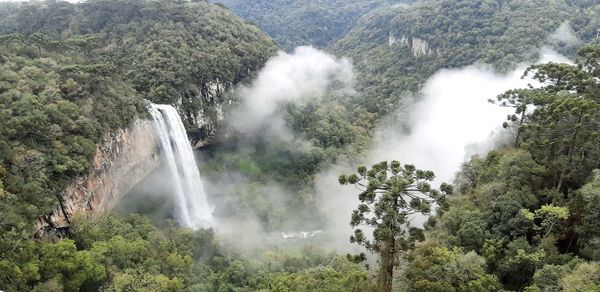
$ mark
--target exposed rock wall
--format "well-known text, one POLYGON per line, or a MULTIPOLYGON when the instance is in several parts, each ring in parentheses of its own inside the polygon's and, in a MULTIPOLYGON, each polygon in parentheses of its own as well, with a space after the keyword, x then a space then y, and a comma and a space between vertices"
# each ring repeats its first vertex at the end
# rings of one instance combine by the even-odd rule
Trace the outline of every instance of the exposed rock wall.
POLYGON ((419 38, 413 36, 412 41, 412 46, 413 55, 415 56, 428 55, 432 53, 432 51, 429 47, 429 46, 428 42, 419 38))
POLYGON ((60 204, 52 214, 39 219, 37 223, 38 234, 42 236, 68 227, 70 218, 75 215, 94 216, 111 209, 120 198, 129 191, 160 164, 161 160, 157 146, 153 122, 149 120, 137 120, 130 128, 118 130, 105 137, 97 149, 92 166, 88 174, 78 178, 62 192, 60 204))
MULTIPOLYGON (((217 79, 201 86, 202 107, 191 111, 186 109, 186 105, 180 103, 176 105, 180 114, 188 124, 188 135, 194 148, 199 148, 213 143, 217 135, 221 135, 223 129, 226 110, 234 103, 233 83, 224 83, 217 79)), ((249 70, 248 74, 251 74, 249 70)))
POLYGON ((388 42, 389 47, 397 46, 402 47, 407 47, 411 49, 412 53, 415 57, 422 56, 430 55, 434 54, 439 53, 438 50, 433 50, 427 41, 420 38, 419 37, 402 35, 399 39, 395 34, 390 31, 388 42))

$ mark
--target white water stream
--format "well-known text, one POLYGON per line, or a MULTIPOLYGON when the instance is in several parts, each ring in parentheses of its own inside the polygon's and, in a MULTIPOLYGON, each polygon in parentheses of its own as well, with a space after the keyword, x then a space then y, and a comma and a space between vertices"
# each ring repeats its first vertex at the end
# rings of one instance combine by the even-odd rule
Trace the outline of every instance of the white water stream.
POLYGON ((173 188, 173 192, 176 196, 176 204, 177 208, 176 212, 178 221, 182 226, 197 228, 206 228, 213 227, 213 208, 209 205, 200 174, 196 164, 193 151, 190 144, 182 121, 176 109, 169 105, 151 104, 149 110, 153 118, 157 133, 160 140, 161 149, 172 176, 173 188))

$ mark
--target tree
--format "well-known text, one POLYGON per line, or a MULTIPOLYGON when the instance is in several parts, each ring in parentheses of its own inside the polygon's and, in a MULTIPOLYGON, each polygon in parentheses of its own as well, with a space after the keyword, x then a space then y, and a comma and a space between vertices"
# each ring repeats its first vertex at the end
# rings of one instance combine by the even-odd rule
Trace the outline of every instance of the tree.
POLYGON ((577 191, 573 200, 576 205, 580 205, 579 209, 581 221, 576 228, 576 231, 579 237, 578 243, 581 245, 580 254, 587 258, 594 260, 600 260, 600 210, 598 207, 600 204, 600 170, 596 170, 592 176, 591 181, 577 191))
POLYGON ((23 35, 15 33, 11 33, 13 34, 1 35, 0 36, 0 44, 4 44, 6 49, 10 48, 9 47, 9 45, 17 43, 22 43, 24 40, 25 39, 23 35))
POLYGON ((427 244, 419 247, 413 253, 415 260, 411 262, 406 274, 409 283, 409 287, 414 291, 467 291, 471 292, 482 291, 501 291, 501 286, 496 276, 486 273, 486 260, 472 251, 465 254, 458 248, 451 249, 441 246, 427 244))
POLYGON ((42 54, 42 48, 43 48, 47 50, 52 50, 57 48, 62 44, 58 41, 54 40, 48 36, 42 33, 37 32, 29 36, 29 40, 38 48, 38 53, 41 58, 42 54))
POLYGON ((581 263, 569 274, 562 278, 561 285, 562 291, 570 292, 585 291, 600 291, 600 277, 598 276, 600 273, 600 265, 597 263, 581 263))
POLYGON ((380 291, 391 291, 392 287, 394 267, 398 265, 398 258, 405 251, 410 249, 414 246, 414 242, 424 237, 421 230, 410 226, 411 216, 417 214, 428 215, 434 203, 444 206, 447 197, 452 191, 451 185, 442 184, 441 191, 432 188, 430 182, 434 180, 434 172, 419 170, 412 165, 401 166, 400 162, 396 161, 389 162, 385 161, 374 165, 369 169, 363 166, 358 167, 357 173, 348 175, 340 175, 339 182, 343 185, 353 185, 361 191, 359 195, 360 204, 357 209, 353 211, 350 224, 356 230, 350 238, 350 242, 359 244, 379 256, 379 263, 378 286, 380 291), (362 229, 356 228, 361 225, 373 228, 373 239, 368 239, 362 229))
POLYGON ((600 148, 597 142, 600 137, 600 104, 587 98, 574 96, 576 97, 559 97, 544 106, 537 109, 532 115, 535 124, 527 130, 527 146, 533 154, 547 165, 557 178, 556 189, 561 190, 566 183, 576 181, 580 182, 587 178, 593 168, 598 166, 598 162, 600 158, 600 148))
POLYGON ((505 129, 510 127, 511 123, 516 123, 516 130, 514 147, 518 149, 524 125, 528 122, 528 117, 527 113, 529 108, 533 107, 533 103, 535 90, 527 89, 513 89, 502 94, 497 97, 497 101, 489 100, 492 103, 505 107, 514 108, 515 113, 507 116, 507 120, 502 124, 505 129))
POLYGON ((539 209, 531 212, 525 209, 521 211, 522 213, 528 220, 532 221, 536 220, 541 222, 535 226, 534 229, 539 232, 539 236, 543 239, 550 235, 553 229, 560 221, 568 219, 569 215, 569 209, 565 207, 561 207, 552 205, 544 205, 539 209))
POLYGON ((548 168, 548 175, 555 177, 555 186, 557 191, 564 191, 575 185, 580 185, 600 163, 600 148, 597 142, 600 137, 600 105, 598 98, 600 87, 597 81, 600 61, 600 45, 591 45, 583 48, 579 54, 580 58, 576 65, 552 63, 530 66, 523 76, 528 76, 540 83, 542 87, 509 91, 497 97, 498 105, 515 108, 515 114, 507 116, 509 121, 504 123, 504 127, 508 128, 511 121, 516 129, 515 147, 522 146, 530 151, 536 161, 548 168))
POLYGON ((70 240, 62 240, 54 244, 52 243, 44 243, 39 245, 38 253, 40 256, 40 272, 44 280, 49 280, 57 278, 61 279, 66 291, 79 291, 83 284, 92 285, 102 283, 106 276, 106 272, 105 267, 95 260, 91 253, 87 251, 77 251, 74 242, 70 240))
POLYGON ((74 36, 66 40, 66 43, 71 46, 75 47, 82 51, 86 57, 90 57, 90 52, 94 47, 98 46, 98 39, 96 35, 90 34, 85 34, 87 35, 82 35, 74 36))
POLYGON ((554 292, 562 291, 560 283, 562 277, 575 267, 567 265, 544 265, 542 268, 536 271, 533 277, 533 285, 527 287, 524 291, 531 292, 539 292, 543 291, 554 292))

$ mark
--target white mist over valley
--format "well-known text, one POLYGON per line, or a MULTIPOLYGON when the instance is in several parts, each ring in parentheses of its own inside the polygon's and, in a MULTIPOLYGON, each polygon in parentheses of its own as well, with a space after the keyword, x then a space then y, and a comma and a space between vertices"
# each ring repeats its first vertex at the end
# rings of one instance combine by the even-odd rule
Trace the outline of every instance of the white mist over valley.
MULTIPOLYGON (((521 77, 528 64, 520 64, 509 73, 497 73, 488 65, 476 64, 458 69, 443 69, 428 79, 421 92, 411 99, 417 101, 406 111, 395 113, 383 119, 375 132, 374 144, 364 159, 358 163, 371 164, 386 160, 398 160, 402 163, 418 165, 422 168, 434 171, 437 185, 443 182, 453 182, 461 165, 475 155, 484 156, 491 149, 512 143, 510 129, 503 129, 501 125, 511 110, 492 104, 489 100, 510 89, 525 88, 532 84, 539 86, 533 80, 521 77)), ((278 110, 285 103, 300 103, 304 100, 324 98, 325 92, 333 90, 352 96, 358 93, 352 88, 354 73, 350 60, 340 59, 312 47, 300 47, 290 54, 282 52, 267 62, 265 68, 258 73, 255 83, 235 90, 242 103, 233 114, 232 127, 249 134, 266 134, 271 140, 288 142, 291 151, 309 151, 311 146, 301 135, 288 128, 278 110), (331 88, 333 82, 339 82, 344 86, 337 88, 331 88)), ((273 238, 281 235, 281 239, 313 237, 325 231, 328 244, 342 252, 353 251, 347 239, 351 231, 347 218, 358 203, 353 191, 339 185, 336 180, 339 173, 351 171, 357 162, 347 161, 322 172, 315 184, 319 205, 328 220, 324 230, 303 230, 287 229, 266 233, 257 221, 257 214, 248 214, 240 218, 222 218, 211 225, 226 234, 234 234, 238 240, 248 239, 262 243, 261 237, 273 238)), ((182 219, 181 224, 194 227, 206 227, 212 216, 210 197, 208 193, 209 201, 185 203, 178 198, 177 214, 192 213, 182 219), (203 218, 191 223, 189 217, 203 218)), ((259 195, 270 201, 287 204, 281 197, 289 196, 283 186, 274 183, 260 187, 259 195)), ((571 63, 567 58, 547 48, 542 48, 539 62, 571 63)), ((172 156, 165 161, 175 169, 174 176, 183 180, 183 185, 192 183, 178 173, 178 163, 172 156)), ((240 173, 230 173, 226 175, 228 182, 244 179, 240 173)), ((419 226, 428 218, 417 216, 410 224, 419 226)), ((296 222, 295 226, 304 226, 303 222, 296 222)), ((172 143, 177 143, 171 135, 172 143)))
POLYGON ((600 291, 600 214, 600 3, 587 0, 308 0, 0 0, 0 284, 0 291, 97 291, 360 292, 600 291))

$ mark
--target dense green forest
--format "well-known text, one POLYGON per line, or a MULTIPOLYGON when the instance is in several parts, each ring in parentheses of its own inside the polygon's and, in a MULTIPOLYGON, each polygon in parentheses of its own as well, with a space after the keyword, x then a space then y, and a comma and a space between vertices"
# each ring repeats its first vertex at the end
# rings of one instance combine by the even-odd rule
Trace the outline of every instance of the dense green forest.
POLYGON ((600 17, 599 6, 591 1, 478 1, 458 1, 424 0, 409 6, 389 6, 378 9, 361 18, 352 31, 331 45, 331 49, 339 54, 351 57, 359 74, 357 87, 364 93, 361 106, 380 115, 392 112, 399 107, 407 107, 407 96, 413 95, 432 74, 442 68, 456 68, 479 62, 491 65, 501 71, 511 69, 519 62, 537 58, 538 48, 549 46, 573 56, 579 44, 567 43, 550 39, 550 35, 567 20, 580 41, 585 42, 595 38, 600 17))
POLYGON ((78 5, 60 1, 47 1, 38 3, 8 4, 0 7, 3 14, 1 30, 2 73, 1 143, 0 161, 5 189, 18 197, 22 207, 7 209, 27 218, 26 222, 49 212, 57 202, 57 195, 74 177, 87 171, 97 143, 111 130, 129 125, 136 116, 146 114, 143 99, 177 105, 188 118, 189 128, 195 130, 197 115, 216 116, 215 108, 226 96, 208 94, 207 83, 218 81, 231 86, 242 81, 262 64, 275 49, 273 43, 255 27, 247 25, 222 8, 204 3, 121 1, 91 1, 78 5))
POLYGON ((112 64, 121 77, 128 80, 143 97, 153 102, 170 103, 178 106, 183 114, 189 129, 204 127, 211 133, 217 125, 217 107, 233 97, 226 95, 233 85, 243 81, 259 68, 277 49, 274 43, 259 29, 235 17, 228 10, 202 2, 168 1, 89 1, 79 4, 72 4, 62 0, 5 5, 0 13, 6 14, 0 26, 0 34, 16 34, 29 37, 37 32, 39 47, 49 52, 65 52, 65 46, 77 49, 80 56, 91 62, 112 64), (212 122, 203 123, 200 116, 212 122), (220 86, 217 92, 211 87, 220 86))
POLYGON ((142 97, 117 75, 112 74, 114 66, 108 63, 88 62, 75 54, 65 55, 46 52, 35 41, 41 34, 25 37, 21 35, 12 34, 3 38, 0 63, 2 80, 0 90, 0 169, 5 193, 2 204, 3 222, 2 227, 3 233, 12 229, 31 231, 30 223, 38 217, 49 213, 58 204, 60 191, 77 176, 87 172, 99 141, 109 131, 130 123, 144 110, 142 97))
POLYGON ((594 0, 520 1, 515 0, 329 1, 200 1, 90 0, 76 4, 60 1, 35 1, 27 3, 0 3, 0 290, 10 291, 536 291, 600 291, 600 83, 600 6, 594 0), (548 46, 573 59, 575 64, 541 64, 528 67, 523 76, 539 82, 541 86, 509 90, 490 102, 515 111, 497 124, 510 134, 510 143, 463 163, 455 180, 437 187, 434 173, 400 161, 382 162, 342 173, 338 180, 358 199, 354 211, 343 215, 354 232, 346 236, 365 253, 347 254, 328 248, 328 235, 285 244, 268 242, 267 234, 327 226, 316 190, 317 181, 330 166, 365 162, 377 124, 390 113, 410 111, 414 97, 431 75, 443 68, 459 68, 483 61, 499 73, 514 69, 518 62, 535 60, 541 46, 548 46), (33 225, 39 217, 49 215, 61 202, 61 191, 77 177, 87 174, 99 141, 113 130, 130 125, 136 118, 147 118, 148 101, 176 105, 192 140, 211 138, 211 144, 200 150, 202 177, 219 187, 211 187, 217 217, 244 219, 255 215, 264 239, 257 244, 252 237, 232 240, 214 230, 181 228, 175 221, 151 213, 165 204, 164 199, 143 198, 129 202, 139 214, 116 213, 71 218, 66 232, 40 238, 33 225), (266 128, 250 134, 240 132, 227 124, 228 114, 241 103, 234 88, 250 84, 279 46, 287 51, 307 43, 351 58, 357 74, 353 93, 332 89, 319 98, 277 105, 286 126, 299 139, 289 141, 272 139, 266 128), (413 215, 430 216, 423 228, 409 224, 413 215), (306 142, 305 149, 298 150, 298 140, 306 142))
POLYGON ((526 73, 545 84, 542 88, 509 91, 497 97, 499 105, 514 106, 515 113, 504 126, 516 128, 515 148, 494 150, 484 157, 476 157, 463 166, 457 178, 454 194, 447 207, 441 210, 438 216, 429 220, 428 241, 413 252, 406 275, 410 288, 419 291, 480 291, 475 288, 489 290, 481 283, 491 275, 508 290, 545 291, 597 291, 600 287, 598 279, 598 213, 595 206, 599 197, 598 182, 600 123, 599 85, 597 81, 599 71, 600 45, 586 47, 580 51, 577 65, 570 65, 549 63, 530 67, 526 73), (453 262, 459 263, 468 259, 469 265, 455 267, 453 262), (470 278, 462 277, 471 270, 478 276, 470 278))
POLYGON ((519 62, 536 59, 539 48, 545 45, 571 55, 575 54, 579 45, 596 37, 599 16, 598 5, 592 1, 573 1, 569 0, 551 1, 540 0, 532 1, 456 1, 434 0, 410 1, 354 1, 350 4, 345 1, 251 1, 222 0, 213 2, 222 3, 242 17, 255 23, 271 35, 279 45, 288 50, 300 45, 310 45, 327 48, 340 55, 351 57, 359 73, 357 88, 363 92, 361 106, 378 115, 384 115, 401 106, 406 106, 406 96, 416 93, 426 79, 441 68, 457 68, 479 62, 490 64, 500 70, 508 70, 519 62), (551 34, 565 22, 570 25, 579 43, 550 38, 551 34))
POLYGON ((353 28, 360 17, 373 9, 387 5, 404 2, 412 2, 412 0, 401 1, 395 0, 365 0, 355 1, 333 0, 304 1, 284 0, 271 1, 267 0, 211 0, 211 2, 223 4, 240 16, 259 25, 264 30, 284 49, 291 50, 298 46, 309 45, 320 47, 326 47, 331 43, 344 35, 353 28))
MULTIPOLYGON (((424 0, 414 4, 382 3, 380 8, 372 7, 346 35, 328 45, 328 49, 340 56, 351 56, 356 73, 356 89, 361 94, 330 97, 300 105, 285 106, 287 125, 311 141, 312 151, 301 153, 290 151, 296 146, 276 143, 259 134, 241 145, 237 141, 228 147, 221 147, 207 153, 212 160, 206 172, 240 171, 252 181, 273 182, 286 187, 294 204, 278 207, 290 212, 315 209, 313 178, 324 166, 350 157, 356 159, 369 147, 375 126, 385 117, 400 110, 404 113, 409 113, 419 91, 428 77, 443 68, 457 68, 479 62, 489 64, 501 72, 511 70, 518 62, 535 60, 538 56, 540 46, 548 46, 569 56, 574 56, 582 43, 595 37, 600 6, 588 1, 555 1, 549 4, 543 1, 442 1, 424 0), (567 43, 550 37, 565 22, 571 28, 578 43, 567 43), (411 40, 407 47, 401 43, 403 35, 408 38, 417 37, 429 43, 429 51, 415 55, 411 40), (328 140, 332 137, 343 137, 334 142, 328 140), (397 38, 390 46, 390 36, 397 38)), ((257 17, 265 19, 256 23, 268 32, 272 26, 271 22, 288 15, 301 15, 302 10, 317 6, 324 11, 344 11, 329 8, 330 3, 319 5, 311 1, 264 2, 258 1, 226 3, 243 17, 252 20, 257 17), (288 11, 291 6, 297 8, 288 11)), ((256 186, 251 182, 236 189, 235 193, 225 193, 218 197, 255 198, 256 186)), ((238 202, 242 205, 258 207, 263 217, 279 216, 272 206, 263 206, 253 202, 238 202)), ((297 216, 317 219, 318 214, 301 211, 297 216)), ((316 26, 305 23, 289 25, 297 29, 316 26)), ((279 32, 286 37, 294 37, 296 33, 288 30, 279 32)), ((279 23, 276 28, 287 27, 279 23)), ((408 115, 400 115, 400 120, 408 115)))

